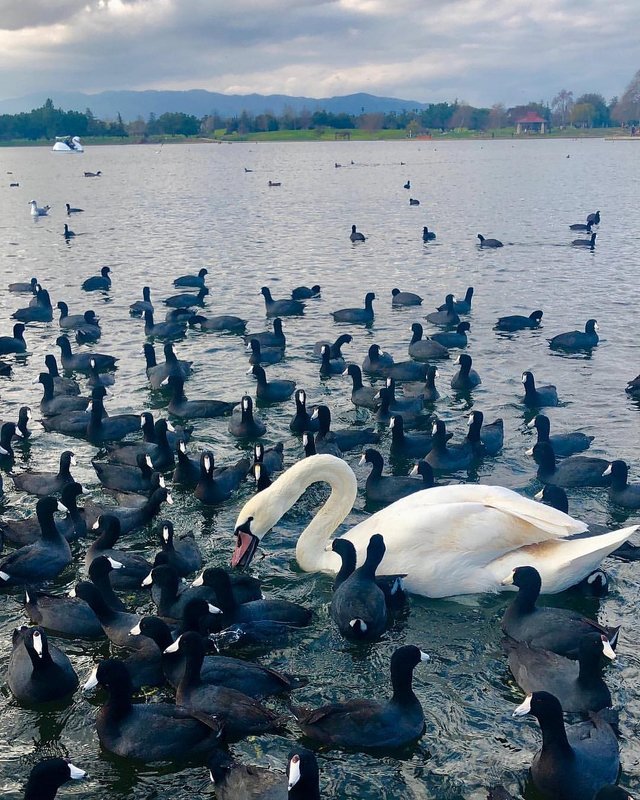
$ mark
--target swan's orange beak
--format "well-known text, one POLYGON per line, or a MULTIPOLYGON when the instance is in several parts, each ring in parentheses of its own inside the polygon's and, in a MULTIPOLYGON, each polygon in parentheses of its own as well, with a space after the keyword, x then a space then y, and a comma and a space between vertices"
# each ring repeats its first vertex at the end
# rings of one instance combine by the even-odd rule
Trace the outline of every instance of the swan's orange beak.
POLYGON ((236 545, 231 560, 231 567, 245 568, 250 564, 259 543, 258 537, 251 533, 250 527, 251 517, 247 521, 237 528, 235 532, 236 537, 236 545))

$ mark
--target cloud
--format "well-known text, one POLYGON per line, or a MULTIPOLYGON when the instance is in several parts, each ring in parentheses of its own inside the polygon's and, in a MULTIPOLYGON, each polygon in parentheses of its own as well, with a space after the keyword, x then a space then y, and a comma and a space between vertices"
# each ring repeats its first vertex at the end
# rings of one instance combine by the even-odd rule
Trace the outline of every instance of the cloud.
POLYGON ((383 0, 194 0, 35 0, 10 4, 0 19, 0 96, 9 97, 44 90, 90 91, 135 88, 201 88, 231 93, 285 93, 318 97, 362 91, 424 101, 460 98, 484 106, 500 101, 510 104, 551 97, 562 87, 582 92, 620 93, 638 67, 636 37, 640 15, 637 0, 620 0, 606 10, 594 0, 383 0))

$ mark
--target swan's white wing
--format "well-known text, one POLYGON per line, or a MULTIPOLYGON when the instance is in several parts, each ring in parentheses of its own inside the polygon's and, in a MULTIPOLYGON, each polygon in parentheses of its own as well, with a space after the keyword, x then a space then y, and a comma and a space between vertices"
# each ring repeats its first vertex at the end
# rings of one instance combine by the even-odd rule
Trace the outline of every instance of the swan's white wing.
POLYGON ((517 548, 551 539, 562 538, 588 530, 586 525, 555 509, 524 497, 502 487, 478 485, 462 485, 431 488, 418 492, 396 502, 361 522, 346 534, 359 550, 362 543, 366 544, 373 533, 383 533, 389 549, 388 535, 393 542, 394 550, 401 541, 408 546, 416 542, 429 550, 441 548, 459 552, 474 550, 486 554, 486 561, 517 548))
POLYGON ((419 509, 429 505, 460 503, 478 504, 499 510, 530 523, 547 534, 544 538, 564 537, 587 530, 587 525, 551 507, 530 499, 504 487, 479 484, 460 484, 432 488, 409 496, 392 505, 394 509, 419 509))

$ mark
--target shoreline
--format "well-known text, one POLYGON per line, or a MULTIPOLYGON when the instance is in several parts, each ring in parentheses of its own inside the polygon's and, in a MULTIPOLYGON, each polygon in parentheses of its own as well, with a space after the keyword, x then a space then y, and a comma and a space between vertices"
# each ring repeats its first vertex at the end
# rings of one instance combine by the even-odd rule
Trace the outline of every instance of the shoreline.
MULTIPOLYGON (((160 136, 141 139, 114 137, 86 137, 83 141, 84 147, 98 147, 108 145, 148 145, 223 144, 257 144, 275 142, 279 143, 316 142, 331 142, 342 143, 378 141, 382 142, 407 143, 475 141, 540 141, 557 140, 576 141, 598 139, 609 141, 640 141, 640 137, 622 133, 620 129, 599 129, 579 134, 562 132, 549 134, 530 134, 500 133, 496 135, 452 131, 444 134, 408 136, 402 131, 395 130, 374 132, 367 132, 359 130, 350 130, 351 135, 350 139, 336 139, 334 135, 323 134, 319 135, 314 131, 287 131, 264 134, 259 133, 214 137, 166 137, 160 136)), ((0 147, 12 147, 21 148, 38 147, 52 149, 51 140, 10 140, 0 142, 0 147)))

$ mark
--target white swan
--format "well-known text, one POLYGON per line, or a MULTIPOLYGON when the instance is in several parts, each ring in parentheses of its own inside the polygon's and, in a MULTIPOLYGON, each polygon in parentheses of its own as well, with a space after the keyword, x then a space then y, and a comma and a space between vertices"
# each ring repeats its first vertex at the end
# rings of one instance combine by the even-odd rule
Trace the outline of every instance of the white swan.
MULTIPOLYGON (((381 533, 385 538, 386 550, 379 574, 407 574, 403 584, 411 592, 431 597, 440 597, 505 589, 500 582, 517 566, 532 565, 541 573, 544 593, 557 593, 577 583, 599 565, 602 559, 632 535, 639 525, 598 535, 567 538, 587 530, 586 525, 561 512, 502 487, 472 484, 463 484, 430 488, 401 499, 364 520, 343 535, 355 544, 360 563, 364 560, 367 545, 373 533, 381 533)), ((323 454, 301 460, 280 476, 272 485, 250 499, 242 508, 236 522, 237 544, 231 560, 232 566, 247 566, 261 539, 296 502, 308 486, 319 481, 328 483, 332 490, 329 498, 299 537, 296 547, 296 558, 303 571, 337 572, 341 560, 330 548, 331 535, 351 511, 358 490, 354 472, 342 459, 323 454)))

